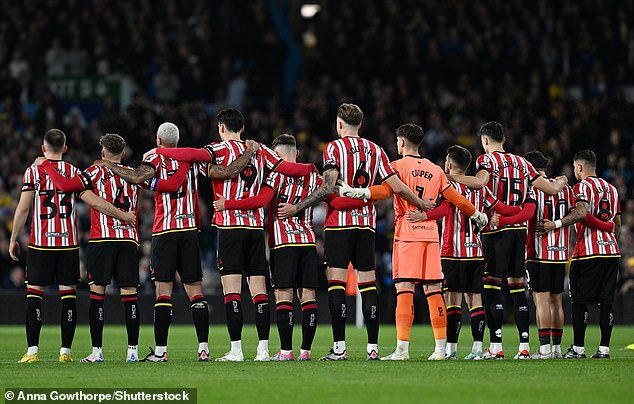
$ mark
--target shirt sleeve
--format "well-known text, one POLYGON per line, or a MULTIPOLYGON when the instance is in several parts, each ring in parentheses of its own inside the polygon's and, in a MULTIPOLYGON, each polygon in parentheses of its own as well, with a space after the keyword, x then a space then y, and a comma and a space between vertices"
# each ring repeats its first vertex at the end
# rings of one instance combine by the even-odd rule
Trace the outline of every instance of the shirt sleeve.
POLYGON ((577 183, 574 188, 574 192, 575 202, 576 203, 582 202, 589 203, 590 199, 590 198, 589 194, 590 190, 586 183, 583 181, 578 183, 577 183))
POLYGON ((448 180, 446 175, 441 169, 437 171, 439 172, 439 194, 443 192, 448 189, 451 185, 448 180))
POLYGON ((489 189, 488 187, 481 188, 482 192, 483 202, 484 206, 488 209, 491 209, 498 201, 489 189))
POLYGON ((484 154, 484 155, 479 156, 476 161, 476 171, 484 170, 488 172, 490 174, 492 174, 492 168, 491 159, 489 155, 488 154, 484 154))
POLYGON ((270 172, 266 179, 265 178, 264 186, 270 187, 271 188, 275 191, 277 191, 280 184, 281 179, 281 175, 279 173, 275 172, 270 172))
POLYGON ((541 176, 534 167, 531 163, 526 160, 524 160, 525 165, 526 169, 526 174, 529 180, 529 183, 531 183, 541 176))
POLYGON ((533 186, 529 186, 526 199, 525 199, 524 203, 537 203, 537 198, 535 190, 533 186))
POLYGON ((264 159, 265 165, 268 170, 273 171, 277 165, 279 165, 282 161, 280 157, 272 150, 265 145, 261 145, 260 150, 264 159))
POLYGON ((37 187, 35 176, 35 171, 37 168, 33 166, 29 166, 26 170, 23 176, 23 184, 21 190, 22 192, 29 191, 36 191, 37 187))
POLYGON ((323 158, 323 167, 324 171, 331 169, 336 169, 340 170, 339 152, 337 154, 337 148, 333 142, 329 142, 324 149, 323 158))
POLYGON ((154 153, 153 153, 149 155, 143 160, 142 165, 146 165, 154 169, 155 173, 155 174, 159 172, 159 168, 162 162, 162 160, 160 156, 154 153))
POLYGON ((390 177, 396 174, 395 170, 391 166, 388 158, 384 151, 380 148, 380 158, 378 168, 378 172, 380 181, 384 181, 390 177))

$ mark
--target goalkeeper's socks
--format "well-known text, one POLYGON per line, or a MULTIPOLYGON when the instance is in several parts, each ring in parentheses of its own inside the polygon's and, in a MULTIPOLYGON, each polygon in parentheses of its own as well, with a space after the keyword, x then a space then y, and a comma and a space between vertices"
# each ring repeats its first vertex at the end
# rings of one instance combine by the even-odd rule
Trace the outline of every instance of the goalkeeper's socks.
MULTIPOLYGON (((447 320, 444 300, 442 291, 439 290, 426 293, 427 301, 429 309, 431 323, 435 340, 438 341, 446 341, 447 335, 447 320)), ((443 351, 444 349, 444 343, 443 345, 443 351)))
POLYGON ((414 290, 398 290, 397 293, 396 316, 396 323, 397 341, 409 341, 414 317, 414 307, 413 303, 414 295, 414 290))

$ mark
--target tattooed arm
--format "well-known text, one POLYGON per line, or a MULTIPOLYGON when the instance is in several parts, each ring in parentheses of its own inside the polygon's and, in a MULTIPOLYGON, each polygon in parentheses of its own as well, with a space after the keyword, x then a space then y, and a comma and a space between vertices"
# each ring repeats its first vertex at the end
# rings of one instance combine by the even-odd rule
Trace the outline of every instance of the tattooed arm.
POLYGON ((278 216, 285 218, 294 216, 297 213, 310 206, 312 206, 324 200, 335 191, 337 181, 339 174, 338 170, 334 169, 326 170, 323 175, 324 179, 323 183, 317 189, 296 205, 285 203, 280 204, 278 208, 278 216))
POLYGON ((95 165, 105 166, 122 178, 126 181, 133 184, 141 184, 145 181, 151 178, 156 174, 154 168, 146 164, 143 164, 133 170, 125 167, 116 165, 107 161, 99 160, 94 162, 95 165))

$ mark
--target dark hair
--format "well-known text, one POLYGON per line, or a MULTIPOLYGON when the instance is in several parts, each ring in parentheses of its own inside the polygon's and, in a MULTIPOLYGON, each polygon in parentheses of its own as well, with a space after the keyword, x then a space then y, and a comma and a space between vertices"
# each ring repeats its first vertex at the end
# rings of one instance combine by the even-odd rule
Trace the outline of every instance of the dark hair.
POLYGON ((99 143, 105 150, 114 155, 118 155, 122 153, 126 145, 124 138, 117 134, 105 134, 99 138, 99 143))
POLYGON ((594 152, 590 150, 584 150, 577 152, 574 156, 574 161, 583 161, 589 164, 591 167, 596 168, 597 164, 597 158, 594 152))
POLYGON ((544 154, 539 151, 532 151, 525 154, 524 157, 526 160, 534 166, 534 168, 539 169, 545 170, 548 166, 549 161, 544 154))
POLYGON ((276 149, 274 148, 281 145, 287 145, 295 147, 297 147, 297 145, 295 137, 289 134, 281 134, 274 139, 272 143, 272 149, 276 149))
POLYGON ((396 136, 405 139, 409 142, 417 146, 418 146, 422 143, 424 135, 423 129, 418 125, 411 123, 407 123, 400 126, 396 129, 396 136))
POLYGON ((466 170, 469 166, 472 160, 472 156, 469 150, 461 146, 457 145, 453 145, 447 149, 447 156, 451 159, 452 163, 462 170, 466 170))
POLYGON ((50 151, 56 153, 62 152, 66 143, 66 135, 62 130, 58 129, 50 129, 45 133, 44 138, 44 142, 50 151))
POLYGON ((238 110, 234 108, 228 108, 220 111, 216 116, 218 124, 224 124, 229 131, 236 133, 243 129, 245 121, 243 114, 238 110))
POLYGON ((502 124, 496 121, 492 121, 486 123, 481 126, 478 132, 478 136, 487 136, 498 142, 502 142, 504 139, 504 132, 502 124))
POLYGON ((341 119, 346 123, 353 126, 358 126, 362 123, 363 117, 363 113, 359 106, 349 103, 344 103, 339 106, 337 112, 337 116, 341 119))

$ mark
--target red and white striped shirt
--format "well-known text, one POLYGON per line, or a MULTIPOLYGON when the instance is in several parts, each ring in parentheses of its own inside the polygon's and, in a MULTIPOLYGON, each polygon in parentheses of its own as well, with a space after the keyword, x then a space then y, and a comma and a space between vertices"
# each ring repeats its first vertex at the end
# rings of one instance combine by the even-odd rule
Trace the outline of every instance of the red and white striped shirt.
MULTIPOLYGON (((540 176, 536 169, 525 158, 510 153, 498 151, 482 155, 476 160, 476 170, 486 170, 490 176, 487 186, 491 191, 495 198, 510 206, 519 206, 523 205, 528 195, 530 184, 540 176)), ((504 229, 489 224, 482 232, 484 234, 504 229)), ((526 228, 527 223, 518 223, 504 228, 514 227, 521 228, 526 228)))
POLYGON ((278 218, 277 213, 277 206, 281 203, 288 203, 295 204, 304 199, 321 185, 322 181, 318 174, 313 172, 303 177, 290 177, 273 171, 266 179, 265 185, 273 189, 275 194, 269 205, 269 245, 270 249, 296 245, 315 245, 315 239, 313 224, 313 206, 308 207, 297 215, 289 218, 278 218))
MULTIPOLYGON (((206 174, 207 165, 203 163, 192 163, 183 185, 174 193, 154 192, 155 204, 155 213, 153 229, 153 236, 173 231, 197 229, 199 224, 198 174, 206 174)), ((142 164, 152 167, 155 171, 154 179, 168 179, 177 172, 180 163, 176 160, 153 153, 147 156, 142 164)))
MULTIPOLYGON (((603 179, 593 176, 585 179, 575 185, 574 190, 576 202, 588 202, 588 212, 602 221, 613 221, 616 216, 621 214, 619 198, 617 189, 612 185, 603 179)), ((616 239, 614 233, 593 229, 586 226, 581 222, 577 222, 576 227, 577 237, 573 255, 573 259, 579 259, 596 256, 609 257, 620 257, 620 250, 616 239)))
MULTIPOLYGON (((214 195, 218 193, 228 200, 240 200, 256 196, 264 182, 267 173, 274 170, 282 161, 276 153, 264 145, 260 145, 259 149, 251 157, 250 161, 237 177, 228 179, 212 179, 212 184, 214 195)), ((236 227, 243 228, 263 229, 264 208, 260 208, 253 210, 226 210, 214 213, 213 224, 217 227, 228 228, 236 227)), ((227 166, 245 152, 246 146, 244 141, 231 140, 209 145, 205 147, 212 155, 213 164, 227 166)))
MULTIPOLYGON (((385 152, 381 147, 366 139, 358 137, 344 137, 331 142, 325 146, 323 156, 324 170, 337 169, 339 173, 339 178, 351 186, 357 188, 363 188, 371 186, 380 181, 384 181, 389 177, 396 174, 392 168, 385 152)), ((374 229, 376 225, 376 211, 374 205, 348 211, 339 211, 328 207, 324 228, 365 228, 374 229)))
MULTIPOLYGON (((569 186, 565 186, 557 195, 549 195, 533 187, 532 188, 536 206, 535 214, 529 222, 528 226, 527 245, 527 261, 540 262, 566 262, 569 257, 569 247, 570 227, 564 227, 545 233, 536 233, 535 228, 536 224, 544 220, 548 220, 553 221, 558 220, 566 216, 575 203, 573 189, 569 186)), ((552 183, 555 179, 546 179, 552 183)))
MULTIPOLYGON (((90 178, 92 185, 92 190, 99 196, 124 211, 137 211, 138 195, 140 187, 134 184, 130 184, 114 173, 108 167, 92 166, 84 171, 90 178)), ((108 239, 125 240, 139 242, 138 227, 138 222, 134 225, 130 225, 117 219, 102 213, 91 207, 91 221, 90 240, 101 240, 108 239)), ((130 167, 119 165, 118 165, 132 170, 130 167)))
MULTIPOLYGON (((466 259, 483 258, 480 235, 470 218, 463 213, 455 206, 451 204, 449 214, 443 218, 443 227, 441 245, 441 258, 466 259)), ((497 201, 490 191, 487 187, 480 189, 472 189, 462 184, 454 182, 449 182, 452 186, 475 206, 476 210, 482 212, 485 208, 490 209, 497 201)))
MULTIPOLYGON (((53 182, 42 167, 32 165, 24 172, 22 191, 35 191, 35 201, 31 223, 30 242, 30 247, 41 249, 74 249, 79 248, 79 242, 77 234, 76 201, 76 196, 74 192, 65 193, 57 190, 53 182)), ((50 160, 53 167, 66 177, 79 176, 88 187, 89 181, 81 171, 69 163, 59 160, 50 160)))

